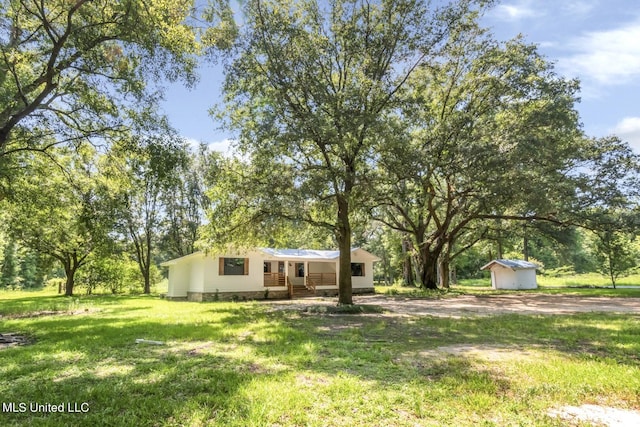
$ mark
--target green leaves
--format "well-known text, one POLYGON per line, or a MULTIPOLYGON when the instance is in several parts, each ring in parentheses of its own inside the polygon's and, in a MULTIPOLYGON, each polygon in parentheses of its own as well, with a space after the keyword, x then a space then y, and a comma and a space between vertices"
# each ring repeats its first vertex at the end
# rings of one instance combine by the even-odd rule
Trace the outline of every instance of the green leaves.
POLYGON ((0 52, 0 156, 23 150, 46 150, 48 146, 41 142, 47 136, 55 136, 54 145, 87 139, 107 139, 131 125, 130 119, 157 101, 157 81, 182 79, 189 84, 193 82, 197 56, 201 49, 194 26, 189 22, 193 6, 192 2, 169 0, 74 1, 52 0, 46 2, 3 0, 0 7, 1 33, 0 52))
MULTIPOLYGON (((349 304, 351 300, 351 285, 348 266, 352 232, 367 222, 369 209, 374 202, 374 187, 377 180, 376 164, 388 138, 395 138, 387 129, 394 114, 407 104, 405 89, 412 74, 440 51, 447 34, 463 21, 475 2, 461 1, 445 8, 447 13, 431 8, 429 2, 410 0, 364 2, 357 0, 335 0, 326 4, 313 1, 255 0, 247 3, 245 25, 238 44, 239 54, 227 71, 225 87, 229 126, 239 132, 238 146, 252 165, 241 165, 243 186, 235 210, 224 215, 225 200, 215 208, 219 222, 208 229, 246 230, 241 235, 257 237, 251 229, 274 219, 302 222, 321 227, 334 234, 341 252, 340 302, 349 304)), ((235 233, 213 232, 212 236, 235 241, 239 238, 235 233)))
POLYGON ((82 147, 77 152, 61 149, 51 149, 48 156, 25 152, 17 156, 21 168, 13 178, 13 191, 8 211, 9 215, 11 237, 39 254, 44 254, 53 258, 63 267, 67 276, 67 292, 69 296, 73 291, 73 278, 75 271, 85 263, 87 257, 106 236, 106 231, 101 222, 100 211, 97 207, 94 157, 95 153, 90 147, 82 147))
POLYGON ((534 47, 517 38, 502 44, 495 41, 487 30, 479 28, 472 13, 462 26, 451 32, 436 60, 426 62, 411 76, 405 101, 381 155, 379 165, 382 187, 378 217, 393 228, 412 234, 421 273, 421 283, 428 287, 435 287, 436 262, 441 261, 445 270, 450 260, 487 235, 487 220, 499 218, 515 220, 545 219, 548 212, 559 212, 558 204, 572 184, 567 176, 583 140, 573 105, 576 100, 577 83, 556 76, 551 65, 541 58, 534 47))

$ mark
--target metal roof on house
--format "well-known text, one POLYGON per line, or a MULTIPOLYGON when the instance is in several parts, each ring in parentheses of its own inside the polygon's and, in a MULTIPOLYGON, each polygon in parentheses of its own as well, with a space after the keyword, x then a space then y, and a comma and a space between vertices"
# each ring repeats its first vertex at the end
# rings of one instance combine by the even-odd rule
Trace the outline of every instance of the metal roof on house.
POLYGON ((288 249, 260 248, 261 251, 270 256, 277 258, 285 258, 289 259, 293 258, 308 259, 338 259, 341 251, 331 250, 319 250, 297 249, 288 249))
MULTIPOLYGON (((309 260, 335 260, 339 258, 340 254, 340 250, 322 250, 300 249, 288 249, 260 248, 260 250, 267 255, 275 258, 309 260)), ((379 261, 380 259, 376 256, 360 248, 351 248, 352 253, 359 251, 369 257, 374 261, 379 261)))
MULTIPOLYGON (((336 250, 321 250, 299 249, 291 249, 259 248, 258 250, 269 257, 291 260, 334 260, 338 259, 340 255, 340 251, 336 250)), ((180 258, 166 261, 160 264, 162 266, 170 266, 196 255, 205 255, 204 252, 199 251, 180 258)), ((374 261, 379 261, 380 259, 376 256, 360 248, 352 248, 351 252, 361 251, 374 261)))
POLYGON ((497 259, 490 262, 481 268, 481 270, 486 270, 491 268, 495 264, 501 265, 506 268, 510 268, 514 270, 533 269, 537 269, 538 265, 527 261, 521 260, 497 259))

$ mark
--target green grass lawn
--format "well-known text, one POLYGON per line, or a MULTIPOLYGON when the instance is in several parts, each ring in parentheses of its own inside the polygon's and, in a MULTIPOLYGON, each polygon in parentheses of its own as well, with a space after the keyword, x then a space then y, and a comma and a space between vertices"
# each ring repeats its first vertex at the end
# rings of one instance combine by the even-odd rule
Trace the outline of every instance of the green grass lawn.
MULTIPOLYGON (((538 289, 525 291, 529 293, 562 294, 569 295, 619 297, 640 297, 640 275, 634 275, 621 278, 618 284, 620 287, 613 289, 609 281, 601 275, 592 273, 560 277, 552 277, 541 275, 537 276, 538 289), (636 288, 625 288, 631 286, 636 288)), ((464 279, 453 285, 447 290, 423 290, 416 287, 390 286, 376 286, 376 292, 388 295, 398 295, 414 297, 427 297, 438 298, 453 297, 463 294, 471 294, 484 295, 518 293, 524 291, 495 290, 491 288, 491 281, 489 277, 479 279, 464 279)))
POLYGON ((17 332, 27 335, 33 344, 0 349, 0 394, 3 403, 71 404, 71 408, 90 409, 85 413, 0 413, 0 425, 219 426, 371 426, 512 425, 561 426, 564 422, 545 416, 550 407, 588 403, 640 409, 640 316, 593 313, 567 316, 528 316, 510 315, 461 319, 391 316, 387 314, 328 315, 321 312, 275 311, 260 303, 196 303, 164 301, 155 296, 99 296, 66 298, 44 293, 1 292, 0 297, 0 333, 17 332), (164 345, 135 344, 138 338, 163 341, 164 345), (470 348, 497 350, 492 352, 459 351, 470 348))
MULTIPOLYGON (((560 287, 601 287, 605 288, 612 287, 610 280, 606 277, 597 273, 589 273, 585 274, 579 274, 554 277, 547 275, 537 274, 537 283, 543 288, 560 287)), ((460 285, 467 287, 491 287, 491 281, 488 276, 480 279, 466 279, 460 280, 460 285)), ((636 286, 640 287, 640 274, 634 274, 618 278, 616 282, 616 286, 636 286)))

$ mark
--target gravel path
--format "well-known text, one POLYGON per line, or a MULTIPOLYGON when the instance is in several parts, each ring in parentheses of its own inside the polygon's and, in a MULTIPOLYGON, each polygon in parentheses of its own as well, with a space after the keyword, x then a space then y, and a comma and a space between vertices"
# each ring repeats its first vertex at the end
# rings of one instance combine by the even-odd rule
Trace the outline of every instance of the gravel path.
MULTIPOLYGON (((380 306, 393 315, 457 317, 486 316, 496 314, 542 314, 547 315, 592 312, 631 313, 640 314, 640 298, 621 298, 534 294, 529 292, 520 294, 492 295, 485 296, 465 295, 456 297, 437 299, 425 299, 380 295, 370 295, 354 296, 354 303, 380 306)), ((323 305, 335 305, 336 298, 307 298, 292 300, 273 300, 264 302, 271 305, 276 309, 303 309, 307 307, 323 305)))

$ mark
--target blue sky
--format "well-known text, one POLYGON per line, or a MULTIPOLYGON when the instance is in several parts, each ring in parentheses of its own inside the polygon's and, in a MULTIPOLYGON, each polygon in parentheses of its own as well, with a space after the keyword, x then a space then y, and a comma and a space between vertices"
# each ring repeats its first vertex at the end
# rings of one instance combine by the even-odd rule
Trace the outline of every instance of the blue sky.
MULTIPOLYGON (((503 0, 483 18, 484 25, 490 27, 498 39, 506 40, 523 33, 527 41, 537 44, 540 52, 555 64, 557 73, 569 78, 577 77, 581 82, 581 101, 577 106, 586 133, 591 136, 602 136, 614 134, 629 142, 636 152, 640 152, 640 2, 636 0, 503 0)), ((207 65, 202 67, 200 82, 195 88, 190 90, 178 85, 172 85, 167 89, 163 107, 173 126, 187 139, 211 144, 212 149, 225 151, 232 135, 220 129, 207 112, 221 97, 222 72, 220 67, 207 65)))

